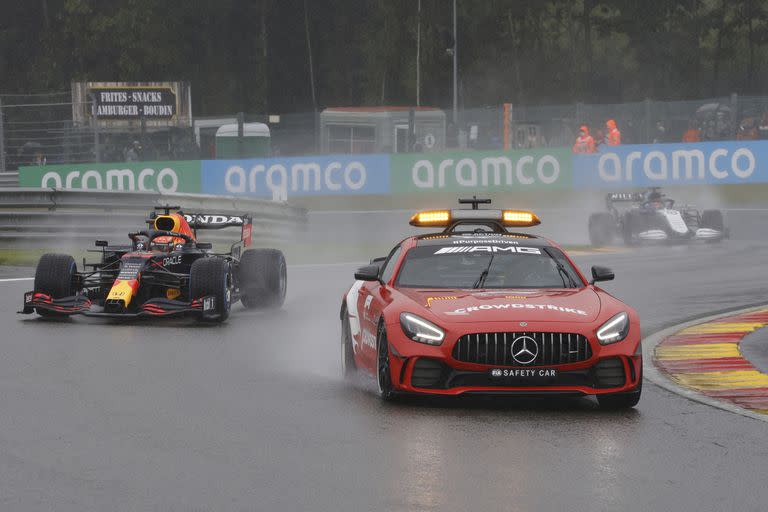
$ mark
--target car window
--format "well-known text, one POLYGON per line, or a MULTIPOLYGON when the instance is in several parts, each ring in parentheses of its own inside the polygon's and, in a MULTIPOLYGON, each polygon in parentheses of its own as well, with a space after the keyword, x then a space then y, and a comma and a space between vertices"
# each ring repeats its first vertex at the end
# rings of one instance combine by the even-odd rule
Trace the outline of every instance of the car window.
POLYGON ((386 262, 382 268, 380 276, 381 280, 385 283, 389 282, 393 274, 401 252, 401 246, 397 246, 390 254, 386 262))
POLYGON ((550 247, 494 247, 472 247, 473 251, 467 251, 468 247, 446 246, 424 246, 411 249, 407 254, 397 280, 397 285, 403 287, 434 288, 459 288, 464 289, 477 287, 486 288, 572 288, 584 286, 578 274, 560 250, 550 247))

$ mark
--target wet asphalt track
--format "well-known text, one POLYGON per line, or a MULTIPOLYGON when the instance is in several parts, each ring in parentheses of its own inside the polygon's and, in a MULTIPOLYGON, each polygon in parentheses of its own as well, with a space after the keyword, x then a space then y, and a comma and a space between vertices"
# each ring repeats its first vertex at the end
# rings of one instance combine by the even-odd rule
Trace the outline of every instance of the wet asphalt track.
MULTIPOLYGON (((355 265, 289 268, 289 296, 283 311, 247 313, 239 306, 225 327, 200 327, 190 323, 109 324, 85 318, 59 324, 14 314, 31 282, 0 282, 0 511, 219 511, 242 510, 274 511, 421 510, 459 511, 600 510, 765 510, 768 505, 768 424, 695 403, 646 383, 643 398, 634 412, 601 413, 590 398, 554 402, 502 400, 414 401, 394 405, 379 403, 366 379, 347 385, 338 378, 338 305, 355 265)), ((676 322, 725 309, 768 301, 768 278, 765 269, 767 242, 738 239, 719 245, 641 249, 630 253, 576 257, 585 271, 591 263, 613 266, 618 278, 605 287, 640 311, 645 335, 676 322)), ((3 269, 1 277, 17 277, 19 271, 3 269)))

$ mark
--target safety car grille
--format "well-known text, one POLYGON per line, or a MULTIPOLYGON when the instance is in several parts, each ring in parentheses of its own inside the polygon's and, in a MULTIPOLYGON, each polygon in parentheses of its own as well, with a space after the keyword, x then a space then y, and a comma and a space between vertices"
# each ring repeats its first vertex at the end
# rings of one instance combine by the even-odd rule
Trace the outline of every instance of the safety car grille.
POLYGON ((587 338, 583 335, 571 333, 527 332, 502 332, 500 333, 486 333, 468 334, 461 337, 454 346, 452 354, 453 358, 458 361, 497 366, 543 366, 573 363, 587 360, 593 355, 587 338), (528 353, 524 363, 514 360, 512 347, 516 340, 524 336, 534 341, 528 341, 526 348, 536 355, 530 363, 526 361, 533 356, 528 353), (535 342, 536 351, 531 345, 535 342))

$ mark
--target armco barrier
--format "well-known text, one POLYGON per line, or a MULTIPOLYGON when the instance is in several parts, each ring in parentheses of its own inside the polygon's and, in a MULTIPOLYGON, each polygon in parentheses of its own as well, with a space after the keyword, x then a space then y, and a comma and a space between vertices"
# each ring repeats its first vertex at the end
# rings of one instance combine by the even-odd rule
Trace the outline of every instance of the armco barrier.
POLYGON ((19 172, 6 172, 4 173, 0 172, 0 187, 15 187, 19 186, 19 172))
MULTIPOLYGON (((266 244, 293 239, 299 231, 306 229, 307 221, 306 210, 281 203, 263 200, 194 194, 175 194, 163 195, 158 193, 62 190, 54 189, 0 188, 0 241, 23 241, 30 246, 74 245, 90 247, 89 241, 99 237, 117 243, 127 241, 127 233, 144 227, 147 214, 156 206, 170 205, 179 206, 190 212, 236 214, 250 213, 253 217, 253 236, 256 244, 266 244)), ((202 240, 218 243, 232 242, 239 237, 239 228, 206 231, 200 235, 202 240)))

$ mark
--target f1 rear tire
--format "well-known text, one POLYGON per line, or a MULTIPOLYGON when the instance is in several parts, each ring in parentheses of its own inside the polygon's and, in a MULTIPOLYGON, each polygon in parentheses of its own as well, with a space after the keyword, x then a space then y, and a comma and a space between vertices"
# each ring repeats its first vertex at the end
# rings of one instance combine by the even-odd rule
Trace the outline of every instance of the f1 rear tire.
POLYGON ((240 289, 241 301, 247 309, 264 308, 280 308, 284 303, 287 290, 287 268, 284 255, 281 251, 274 249, 250 249, 243 252, 238 267, 238 284, 240 289))
POLYGON ((700 226, 702 228, 706 228, 716 230, 724 233, 724 224, 723 215, 721 210, 704 210, 701 217, 700 226))
POLYGON ((609 213, 594 213, 590 215, 588 225, 590 242, 592 246, 599 247, 606 245, 613 239, 613 219, 609 213))
MULTIPOLYGON (((55 299, 74 296, 77 292, 74 280, 77 270, 75 261, 73 257, 69 255, 50 253, 42 255, 37 265, 34 280, 34 290, 48 295, 55 299)), ((48 317, 64 317, 69 315, 39 308, 36 308, 36 312, 41 316, 48 317)))
POLYGON ((190 278, 189 282, 190 296, 192 300, 207 296, 215 297, 214 311, 205 313, 198 318, 201 322, 222 323, 230 316, 231 302, 231 292, 233 283, 230 263, 222 258, 213 257, 209 258, 201 258, 194 261, 190 269, 190 278))

